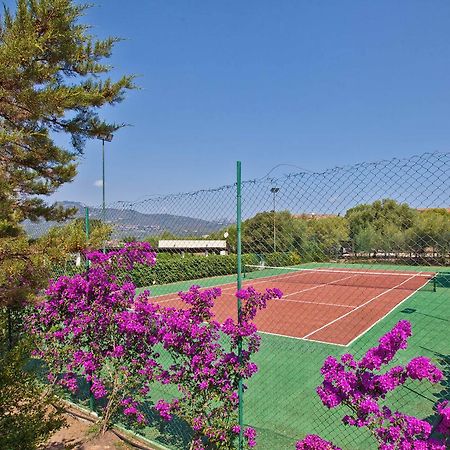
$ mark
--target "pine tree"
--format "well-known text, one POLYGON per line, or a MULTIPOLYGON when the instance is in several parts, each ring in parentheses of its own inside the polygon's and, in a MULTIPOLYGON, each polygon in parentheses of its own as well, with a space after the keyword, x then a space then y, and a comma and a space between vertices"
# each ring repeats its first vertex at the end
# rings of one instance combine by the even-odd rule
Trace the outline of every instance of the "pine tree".
POLYGON ((117 38, 98 40, 90 34, 89 27, 79 22, 88 6, 75 4, 70 0, 17 0, 15 13, 5 7, 0 22, 0 234, 12 235, 18 232, 14 225, 27 218, 33 220, 44 218, 48 220, 60 220, 69 213, 57 205, 47 205, 39 196, 52 194, 62 184, 72 180, 76 174, 76 157, 83 152, 86 140, 94 138, 101 133, 109 133, 118 129, 122 124, 106 123, 98 114, 104 105, 114 105, 123 99, 126 91, 133 88, 133 76, 124 76, 116 82, 107 76, 112 67, 103 62, 110 56, 117 38), (67 148, 57 144, 54 139, 57 133, 70 136, 71 145, 67 148))

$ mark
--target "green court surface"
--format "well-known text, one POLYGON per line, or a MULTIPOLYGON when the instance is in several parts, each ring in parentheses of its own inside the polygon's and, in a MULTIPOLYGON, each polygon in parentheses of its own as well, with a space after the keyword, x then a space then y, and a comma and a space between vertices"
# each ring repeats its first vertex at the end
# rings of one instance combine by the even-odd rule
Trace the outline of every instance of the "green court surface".
MULTIPOLYGON (((294 449, 296 440, 301 439, 306 434, 314 433, 331 440, 341 448, 354 450, 376 448, 367 431, 344 426, 340 421, 347 412, 344 407, 329 411, 321 403, 315 391, 321 380, 320 368, 327 355, 339 355, 347 352, 360 356, 369 348, 377 344, 378 338, 394 326, 399 320, 406 319, 412 323, 413 335, 410 339, 408 350, 398 352, 394 365, 403 364, 413 357, 421 355, 431 358, 444 371, 445 379, 440 384, 432 386, 424 382, 411 382, 393 392, 385 401, 394 409, 433 421, 433 406, 437 400, 449 396, 450 342, 448 332, 450 321, 450 279, 439 277, 436 292, 431 289, 420 289, 349 346, 345 347, 278 336, 263 334, 261 349, 254 359, 260 371, 250 380, 244 398, 244 421, 246 425, 255 427, 258 434, 257 449, 274 450, 294 449)), ((158 429, 161 424, 158 420, 158 426, 147 428, 143 433, 147 438, 171 448, 188 449, 189 431, 185 425, 177 421, 169 423, 158 429)), ((382 264, 378 265, 350 264, 313 263, 297 266, 301 268, 346 268, 375 270, 445 272, 443 267, 419 267, 382 264)), ((152 297, 185 290, 194 283, 206 287, 235 283, 236 275, 223 276, 150 287, 152 297)), ((250 273, 246 280, 277 275, 279 269, 266 269, 250 273)), ((171 389, 163 391, 156 387, 152 397, 176 395, 176 391, 171 389)), ((273 287, 278 287, 274 276, 273 287)), ((148 414, 155 419, 149 408, 148 414)))

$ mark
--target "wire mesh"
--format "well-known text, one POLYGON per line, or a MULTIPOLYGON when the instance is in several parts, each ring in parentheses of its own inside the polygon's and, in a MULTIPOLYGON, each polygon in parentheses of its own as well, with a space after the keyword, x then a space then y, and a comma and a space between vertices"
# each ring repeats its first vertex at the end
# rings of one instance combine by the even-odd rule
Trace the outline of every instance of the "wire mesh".
MULTIPOLYGON (((279 177, 247 181, 242 184, 242 262, 244 286, 252 285, 259 290, 276 286, 284 292, 283 299, 271 303, 256 319, 262 340, 261 349, 254 358, 260 370, 247 384, 244 407, 244 424, 257 428, 259 449, 293 449, 297 440, 312 432, 330 440, 344 449, 376 448, 367 430, 350 428, 342 423, 342 410, 326 410, 315 391, 322 380, 320 369, 327 355, 338 356, 348 352, 360 356, 400 319, 408 319, 412 324, 413 335, 407 350, 400 353, 392 363, 400 364, 415 356, 424 355, 440 366, 446 377, 442 384, 408 383, 390 396, 391 406, 407 413, 432 420, 435 401, 448 395, 450 341, 447 337, 450 318, 450 208, 450 153, 433 153, 412 157, 331 169, 321 173, 293 173, 279 177)), ((220 286, 225 295, 215 308, 218 321, 237 314, 233 295, 236 288, 236 184, 219 188, 153 198, 138 202, 124 202, 89 208, 91 231, 88 247, 109 250, 123 246, 126 241, 146 240, 157 250, 157 266, 136 268, 129 274, 139 290, 149 289, 155 302, 178 307, 177 292, 195 284, 205 287, 220 286)), ((86 245, 83 220, 84 206, 76 203, 79 218, 70 224, 25 224, 34 239, 46 239, 50 247, 49 226, 63 227, 58 236, 65 235, 69 257, 54 266, 54 274, 72 273, 83 268, 82 250, 86 245)), ((170 448, 188 449, 192 434, 186 424, 176 418, 168 423, 157 418, 150 397, 146 411, 151 425, 144 432, 145 436, 170 448)), ((158 386, 152 393, 152 399, 177 395, 175 386, 158 386)))
MULTIPOLYGON (((326 356, 350 353, 361 356, 400 319, 408 319, 412 324, 413 336, 406 351, 400 352, 393 363, 404 363, 413 356, 426 355, 448 372, 449 339, 444 339, 450 318, 448 278, 445 274, 449 264, 450 224, 450 162, 448 154, 426 154, 402 160, 396 159, 328 170, 322 173, 300 173, 246 182, 243 187, 244 210, 243 247, 245 252, 259 254, 259 264, 246 266, 246 283, 257 283, 261 286, 273 285, 284 291, 284 299, 272 305, 258 318, 258 328, 263 336, 263 344, 257 359, 260 371, 250 382, 245 405, 246 418, 259 432, 258 449, 293 449, 296 440, 308 434, 318 434, 345 449, 378 448, 367 430, 343 425, 344 407, 330 410, 323 406, 315 390, 323 379, 320 370, 326 356)), ((445 383, 434 386, 424 383, 411 383, 398 390, 388 399, 393 408, 423 418, 433 416, 433 406, 438 398, 449 394, 445 383)))

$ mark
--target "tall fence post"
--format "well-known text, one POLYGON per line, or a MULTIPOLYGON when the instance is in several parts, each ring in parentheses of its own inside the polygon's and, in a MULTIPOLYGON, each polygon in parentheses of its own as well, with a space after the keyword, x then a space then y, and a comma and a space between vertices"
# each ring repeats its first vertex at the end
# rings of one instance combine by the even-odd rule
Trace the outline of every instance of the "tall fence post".
MULTIPOLYGON (((88 244, 90 237, 90 224, 89 207, 85 207, 85 228, 86 244, 88 244)), ((96 411, 95 410, 95 400, 93 394, 91 390, 92 386, 92 381, 89 381, 89 407, 92 412, 96 411)), ((86 258, 85 266, 87 271, 89 268, 89 260, 86 258)))
MULTIPOLYGON (((242 261, 241 238, 241 190, 242 186, 241 179, 241 161, 237 161, 237 199, 236 219, 237 241, 237 289, 240 290, 242 286, 242 261)), ((243 382, 242 377, 239 379, 238 390, 238 395, 239 401, 238 410, 239 428, 240 426, 239 437, 239 450, 243 450, 244 446, 243 413, 243 382)), ((238 345, 238 355, 240 364, 242 364, 242 338, 239 338, 238 345)), ((237 303, 238 323, 241 323, 241 299, 237 297, 237 303)))
POLYGON ((11 306, 8 305, 6 308, 7 310, 7 319, 8 339, 8 350, 12 350, 13 346, 13 323, 12 317, 11 306))

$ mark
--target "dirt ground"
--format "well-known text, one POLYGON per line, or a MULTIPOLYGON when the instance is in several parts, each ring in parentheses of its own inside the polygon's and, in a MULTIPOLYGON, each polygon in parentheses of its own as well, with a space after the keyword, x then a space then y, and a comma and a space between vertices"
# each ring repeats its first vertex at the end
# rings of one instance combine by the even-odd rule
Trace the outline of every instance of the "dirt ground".
MULTIPOLYGON (((66 417, 67 423, 67 427, 63 428, 56 432, 42 448, 42 450, 122 450, 135 449, 136 447, 129 445, 112 432, 110 430, 102 436, 94 436, 92 430, 92 422, 81 418, 75 417, 67 413, 66 417)), ((151 450, 151 447, 144 447, 140 442, 141 448, 147 448, 151 450)))

